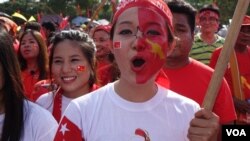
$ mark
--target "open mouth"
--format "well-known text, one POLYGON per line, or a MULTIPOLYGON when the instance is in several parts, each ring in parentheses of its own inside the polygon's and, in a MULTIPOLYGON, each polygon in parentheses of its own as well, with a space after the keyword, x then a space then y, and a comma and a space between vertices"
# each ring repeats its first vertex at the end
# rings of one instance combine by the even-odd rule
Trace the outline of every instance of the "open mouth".
POLYGON ((133 66, 137 68, 138 67, 144 66, 143 65, 145 62, 145 60, 141 58, 137 58, 132 61, 133 66))

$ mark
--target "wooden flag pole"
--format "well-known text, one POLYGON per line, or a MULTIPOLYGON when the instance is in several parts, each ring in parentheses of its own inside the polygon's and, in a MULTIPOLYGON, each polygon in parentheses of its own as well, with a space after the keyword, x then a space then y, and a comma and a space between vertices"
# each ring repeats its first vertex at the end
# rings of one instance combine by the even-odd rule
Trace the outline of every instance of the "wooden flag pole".
POLYGON ((238 1, 232 20, 232 22, 229 28, 228 33, 225 40, 224 47, 223 47, 219 57, 218 60, 217 64, 216 64, 214 73, 213 74, 207 91, 202 106, 203 107, 209 110, 212 110, 217 96, 218 91, 221 85, 225 71, 231 55, 238 35, 240 30, 241 24, 243 20, 243 18, 248 8, 250 0, 238 0, 238 1))
POLYGON ((232 78, 233 90, 233 95, 237 98, 241 100, 244 100, 245 99, 244 94, 242 91, 241 84, 241 80, 239 72, 238 64, 236 54, 235 50, 234 52, 233 50, 230 58, 230 69, 232 78))

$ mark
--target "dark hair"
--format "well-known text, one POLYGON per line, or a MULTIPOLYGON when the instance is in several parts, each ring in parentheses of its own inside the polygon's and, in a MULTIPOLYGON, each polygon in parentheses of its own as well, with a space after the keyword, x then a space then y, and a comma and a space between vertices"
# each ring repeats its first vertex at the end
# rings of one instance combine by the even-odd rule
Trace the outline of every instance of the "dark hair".
POLYGON ((199 13, 201 13, 205 11, 212 11, 215 12, 220 18, 220 14, 218 6, 217 6, 214 4, 206 4, 208 5, 204 5, 199 11, 199 13))
POLYGON ((34 30, 40 32, 41 27, 40 23, 32 21, 33 22, 28 22, 25 24, 24 31, 29 29, 34 30))
POLYGON ((166 1, 167 4, 172 13, 177 13, 186 15, 188 20, 189 25, 192 33, 194 32, 195 28, 195 19, 197 11, 194 7, 187 2, 183 0, 173 0, 169 1, 166 1))
POLYGON ((13 45, 13 41, 12 38, 2 26, 0 26, 0 45, 1 43, 0 52, 0 65, 2 66, 3 72, 2 71, 3 80, 2 78, 3 83, 3 87, 0 91, 4 108, 5 116, 2 131, 1 141, 19 141, 22 135, 22 134, 24 127, 24 116, 23 107, 24 107, 23 103, 25 98, 24 94, 24 90, 22 84, 20 70, 18 61, 12 45, 13 45))
POLYGON ((57 30, 56 29, 55 25, 51 22, 44 22, 43 24, 42 22, 42 27, 47 28, 45 29, 49 30, 53 32, 57 30))
MULTIPOLYGON (((96 75, 95 66, 96 68, 96 63, 95 52, 96 50, 94 42, 89 36, 88 34, 77 30, 64 30, 57 33, 53 36, 51 41, 52 45, 52 47, 50 51, 49 63, 50 73, 51 71, 52 66, 54 51, 55 49, 59 43, 66 40, 74 41, 79 45, 76 47, 79 47, 89 63, 92 70, 88 83, 90 88, 95 84, 97 80, 96 75)), ((51 78, 52 80, 52 76, 50 76, 51 78)), ((51 72, 50 74, 52 74, 51 72)))
POLYGON ((39 53, 37 58, 37 62, 39 70, 39 80, 42 80, 47 78, 48 68, 48 56, 47 47, 45 41, 42 36, 40 32, 33 30, 27 29, 29 30, 25 30, 20 39, 20 43, 18 53, 18 57, 21 68, 22 71, 26 69, 27 67, 27 63, 26 61, 21 54, 20 49, 20 45, 21 47, 22 41, 24 36, 30 33, 35 39, 37 41, 39 48, 39 53))

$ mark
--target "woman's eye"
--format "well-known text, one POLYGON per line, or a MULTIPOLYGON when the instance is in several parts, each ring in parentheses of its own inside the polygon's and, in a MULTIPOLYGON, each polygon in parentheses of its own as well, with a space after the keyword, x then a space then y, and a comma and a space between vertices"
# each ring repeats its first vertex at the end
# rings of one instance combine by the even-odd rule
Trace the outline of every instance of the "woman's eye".
POLYGON ((179 28, 175 30, 180 33, 186 32, 186 29, 182 28, 179 28))
POLYGON ((155 30, 150 30, 145 33, 150 36, 155 35, 160 35, 160 32, 159 32, 155 30))
POLYGON ((73 59, 70 61, 74 62, 78 62, 80 60, 78 59, 73 59))
POLYGON ((53 63, 56 64, 61 64, 63 62, 60 60, 54 60, 53 63))
POLYGON ((37 41, 31 40, 30 39, 29 43, 35 43, 37 41))
POLYGON ((118 33, 121 35, 131 35, 132 33, 132 31, 128 29, 123 29, 125 30, 122 30, 118 33))

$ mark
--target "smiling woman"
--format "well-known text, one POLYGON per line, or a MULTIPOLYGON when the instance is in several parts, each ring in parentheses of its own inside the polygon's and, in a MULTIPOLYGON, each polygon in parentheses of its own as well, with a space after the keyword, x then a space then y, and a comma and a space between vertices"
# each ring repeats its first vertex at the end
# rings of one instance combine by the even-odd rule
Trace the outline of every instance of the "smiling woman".
POLYGON ((51 112, 58 122, 59 122, 62 115, 71 100, 86 94, 98 88, 96 84, 95 63, 95 53, 96 49, 93 41, 87 34, 80 31, 74 30, 67 31, 63 31, 56 33, 52 41, 53 46, 51 48, 49 69, 51 74, 50 78, 56 85, 58 85, 58 89, 45 94, 38 98, 36 102, 43 107, 47 109, 51 112))

